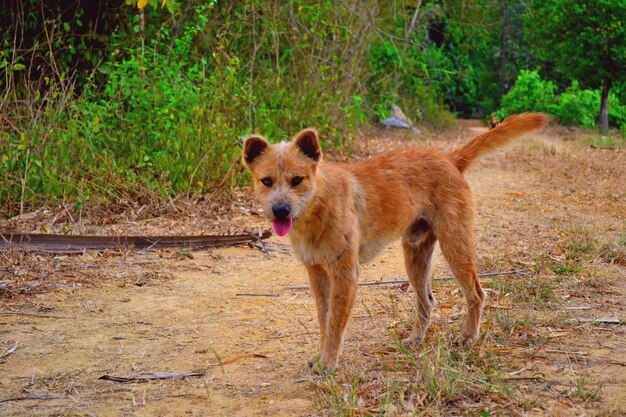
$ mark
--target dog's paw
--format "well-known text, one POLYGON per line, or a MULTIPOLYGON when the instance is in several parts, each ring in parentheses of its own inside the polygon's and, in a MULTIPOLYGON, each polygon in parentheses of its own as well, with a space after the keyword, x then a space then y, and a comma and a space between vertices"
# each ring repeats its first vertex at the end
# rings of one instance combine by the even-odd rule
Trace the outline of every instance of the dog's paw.
POLYGON ((469 334, 464 332, 456 339, 456 344, 465 347, 472 347, 478 339, 479 335, 478 333, 473 333, 469 334))
POLYGON ((337 363, 329 364, 323 364, 321 360, 319 355, 315 355, 312 359, 308 361, 307 366, 320 375, 324 375, 333 374, 337 369, 337 363))
POLYGON ((334 366, 323 366, 320 361, 309 361, 308 364, 309 368, 311 368, 313 372, 314 372, 321 376, 330 375, 335 373, 338 367, 334 366))

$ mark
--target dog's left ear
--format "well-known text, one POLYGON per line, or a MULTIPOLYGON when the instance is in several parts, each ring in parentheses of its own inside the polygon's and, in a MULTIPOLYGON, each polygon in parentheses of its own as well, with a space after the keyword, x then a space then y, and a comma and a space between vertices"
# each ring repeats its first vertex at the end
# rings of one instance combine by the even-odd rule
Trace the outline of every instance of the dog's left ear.
POLYGON ((263 137, 255 135, 251 135, 244 139, 244 148, 243 152, 244 162, 248 165, 252 164, 256 158, 262 154, 267 148, 270 144, 263 137))
POLYGON ((294 145, 306 156, 316 162, 320 161, 322 154, 321 149, 319 143, 317 130, 309 128, 302 131, 297 135, 293 141, 294 145))

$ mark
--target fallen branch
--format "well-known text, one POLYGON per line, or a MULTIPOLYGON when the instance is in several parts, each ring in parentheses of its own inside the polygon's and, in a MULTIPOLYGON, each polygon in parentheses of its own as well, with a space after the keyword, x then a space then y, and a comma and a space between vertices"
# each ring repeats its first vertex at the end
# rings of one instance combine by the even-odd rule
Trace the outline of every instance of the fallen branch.
POLYGON ((137 381, 139 382, 153 380, 171 379, 180 378, 193 377, 204 376, 204 372, 191 372, 189 373, 158 373, 138 376, 136 377, 123 377, 104 375, 98 378, 100 380, 106 380, 116 382, 123 382, 121 383, 137 381))
MULTIPOLYGON (((384 281, 375 281, 361 282, 356 285, 360 286, 373 286, 378 285, 399 284, 408 283, 408 280, 388 280, 384 281)), ((527 271, 523 270, 514 270, 512 271, 505 271, 485 273, 478 274, 479 277, 486 277, 502 275, 517 275, 527 273, 527 271)), ((284 287, 289 290, 294 290, 309 289, 309 285, 293 285, 284 287)), ((455 277, 437 277, 432 279, 435 281, 451 280, 455 277)))
POLYGON ((215 247, 230 246, 258 241, 269 238, 272 233, 268 230, 255 233, 245 233, 214 235, 186 236, 94 236, 72 235, 36 234, 26 234, 16 233, 0 234, 0 252, 13 248, 30 251, 57 253, 81 253, 87 250, 94 250, 117 249, 121 247, 131 247, 137 250, 151 250, 171 248, 192 248, 197 249, 215 247))
POLYGON ((568 306, 570 307, 565 307, 564 310, 590 310, 593 308, 589 306, 568 306))
POLYGON ((601 318, 597 319, 587 318, 575 318, 571 319, 565 320, 565 323, 584 323, 605 324, 621 324, 620 320, 616 318, 601 318))
POLYGON ((33 400, 42 400, 59 399, 63 399, 67 396, 63 394, 46 394, 42 393, 40 394, 34 393, 30 393, 25 396, 5 398, 0 398, 0 403, 8 402, 12 401, 33 400))
POLYGON ((568 351, 553 349, 546 349, 545 352, 548 353, 568 354, 569 355, 577 355, 584 356, 588 354, 587 352, 579 351, 568 351))

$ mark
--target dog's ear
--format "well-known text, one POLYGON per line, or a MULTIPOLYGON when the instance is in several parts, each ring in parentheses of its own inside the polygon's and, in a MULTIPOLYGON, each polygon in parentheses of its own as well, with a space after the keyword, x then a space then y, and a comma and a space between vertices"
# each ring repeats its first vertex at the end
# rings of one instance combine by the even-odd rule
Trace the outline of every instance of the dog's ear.
POLYGON ((321 149, 319 143, 317 130, 309 128, 302 131, 296 136, 293 142, 296 147, 306 156, 316 162, 320 161, 322 154, 321 149))
POLYGON ((260 136, 256 135, 252 135, 244 138, 244 148, 243 153, 244 161, 247 165, 251 165, 255 160, 259 156, 266 150, 269 145, 266 139, 260 136))

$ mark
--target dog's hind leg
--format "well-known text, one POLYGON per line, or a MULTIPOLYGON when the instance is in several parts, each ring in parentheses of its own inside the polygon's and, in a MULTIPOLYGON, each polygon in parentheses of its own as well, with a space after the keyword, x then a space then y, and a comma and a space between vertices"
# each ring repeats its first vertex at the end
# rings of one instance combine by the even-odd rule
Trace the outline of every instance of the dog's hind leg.
POLYGON ((471 201, 452 207, 443 207, 441 212, 446 214, 439 217, 435 223, 435 232, 440 244, 442 253, 449 265, 456 280, 459 284, 465 296, 467 307, 467 316, 461 333, 460 342, 464 344, 475 341, 479 335, 480 319, 486 296, 482 289, 477 275, 476 254, 473 232, 473 212, 471 201))
POLYGON ((403 236, 402 243, 407 274, 411 285, 416 295, 417 307, 416 311, 417 315, 409 338, 403 340, 403 344, 420 344, 423 340, 424 336, 429 324, 429 320, 431 312, 434 306, 434 298, 430 286, 429 278, 431 261, 436 239, 431 225, 424 219, 418 219, 407 230, 403 236))

